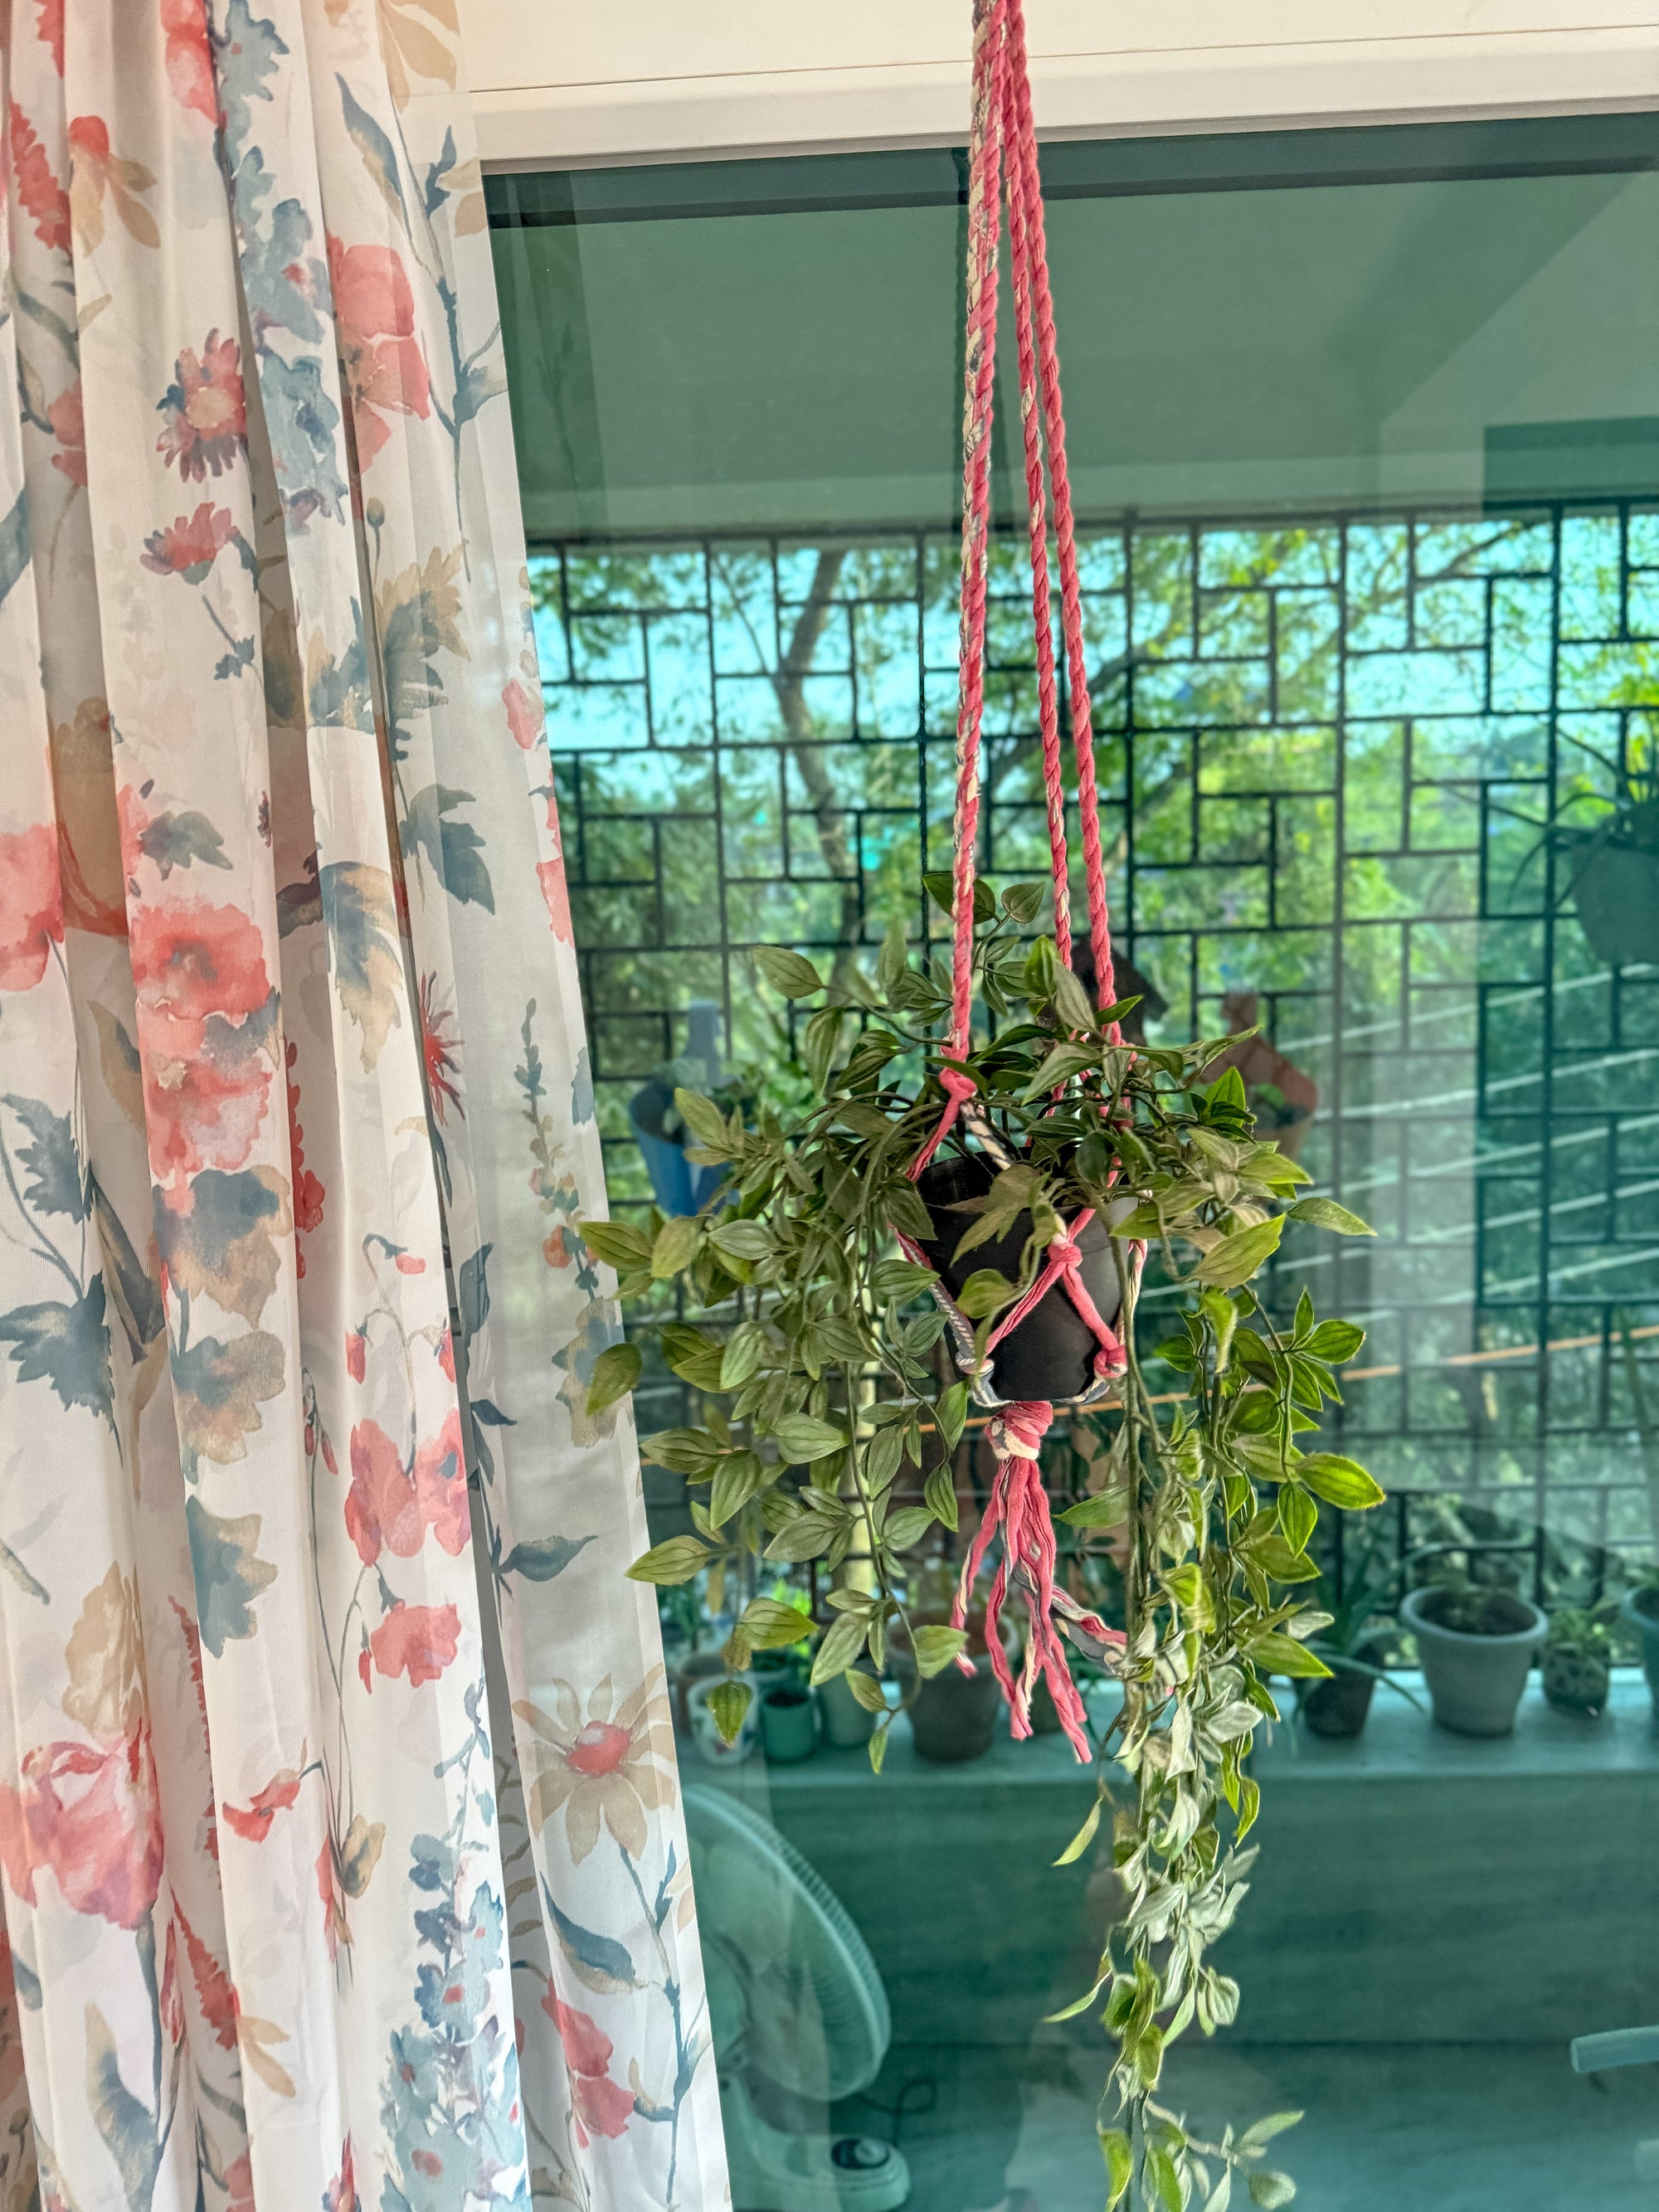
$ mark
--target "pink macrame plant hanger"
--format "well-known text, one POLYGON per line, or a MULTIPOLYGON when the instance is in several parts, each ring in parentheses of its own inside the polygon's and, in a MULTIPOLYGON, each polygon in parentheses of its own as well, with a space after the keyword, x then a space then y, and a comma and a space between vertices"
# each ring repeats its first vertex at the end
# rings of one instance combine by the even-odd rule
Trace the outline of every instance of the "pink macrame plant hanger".
MULTIPOLYGON (((1029 518, 1036 659, 1057 952, 1069 967, 1073 945, 1058 693, 1048 562, 1050 488, 1091 935, 1098 1003, 1115 1000, 1071 496, 1021 0, 975 0, 968 224, 959 712, 954 826, 952 1017, 946 1061, 965 1062, 971 1048, 974 900, 982 716, 1000 225, 1006 192, 1029 518)), ((1083 1701, 1070 1673, 1061 1635, 1097 1663, 1120 1656, 1125 1639, 1055 1583, 1056 1537, 1039 1469, 1040 1447, 1056 1409, 1049 1401, 1003 1401, 995 1395, 992 1359, 997 1346, 1058 1284, 1096 1340, 1092 1382, 1068 1407, 1091 1405, 1107 1395, 1127 1365, 1122 1340, 1095 1306, 1084 1281, 1078 1239, 1094 1215, 1086 1208, 1052 1242, 1034 1283, 990 1334, 984 1364, 975 1365, 972 1327, 940 1283, 934 1293, 945 1312, 960 1363, 973 1370, 975 1395, 994 1412, 988 1431, 998 1465, 990 1498, 961 1571, 952 1620, 965 1627, 971 1593, 994 1540, 1002 1541, 985 1609, 988 1652, 1018 1738, 1031 1734, 1030 1698, 1045 1676, 1061 1726, 1081 1761, 1091 1757, 1083 1701), (1000 1611, 1012 1589, 1022 1596, 1030 1619, 1024 1666, 1016 1680, 1001 1642, 1000 1611)), ((962 1066, 947 1066, 940 1077, 947 1103, 939 1125, 910 1167, 918 1180, 959 1119, 998 1166, 1007 1158, 989 1122, 973 1110, 977 1085, 962 1066)), ((1145 1248, 1131 1246, 1131 1266, 1138 1275, 1145 1248)))

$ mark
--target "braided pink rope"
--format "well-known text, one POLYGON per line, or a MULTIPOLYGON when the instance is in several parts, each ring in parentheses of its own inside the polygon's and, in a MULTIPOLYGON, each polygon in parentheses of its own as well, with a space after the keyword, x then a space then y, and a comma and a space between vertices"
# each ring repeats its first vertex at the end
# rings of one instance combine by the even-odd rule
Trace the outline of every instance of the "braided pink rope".
POLYGON ((1091 945, 1095 962, 1097 1004, 1112 1004, 1116 996, 1100 832, 1090 700, 1082 630, 1080 596, 1053 307, 1047 262, 1044 216, 1027 64, 1022 0, 1006 0, 1010 60, 1006 94, 1011 112, 1004 125, 1012 150, 1010 191, 1023 192, 1024 222, 1029 240, 1044 428, 1053 489, 1061 596, 1061 623, 1067 659, 1091 945))
MULTIPOLYGON (((965 1060, 971 1048, 974 898, 982 718, 1000 202, 1006 183, 1028 508, 1039 707, 1058 953, 1069 967, 1073 944, 1048 561, 1043 447, 1052 491, 1097 1003, 1115 1000, 1073 514, 1021 0, 975 0, 968 220, 959 702, 952 896, 953 944, 951 1060, 965 1060)), ((1037 1458, 1054 1409, 1046 1401, 1018 1401, 1003 1407, 988 1431, 999 1466, 990 1499, 962 1570, 952 1620, 965 1627, 969 1600, 992 1542, 1001 1534, 1001 1554, 987 1603, 987 1638, 993 1668, 1011 1706, 1013 1735, 1029 1735, 1030 1695, 1046 1674, 1061 1724, 1080 1761, 1091 1759, 1084 1704, 1070 1674, 1056 1622, 1097 1659, 1121 1650, 1123 1638, 1054 1585, 1058 1547, 1037 1458), (1030 1619, 1024 1669, 1016 1684, 1000 1638, 1000 1609, 1012 1587, 1021 1591, 1030 1619)), ((1038 1278, 987 1340, 989 1352, 1060 1282, 1094 1337, 1097 1374, 1121 1373, 1127 1354, 1084 1286, 1077 1236, 1093 1216, 1088 1208, 1052 1242, 1038 1278)), ((966 1071, 948 1066, 939 1079, 947 1100, 938 1126, 909 1170, 920 1178, 976 1089, 966 1071)))
POLYGON ((1041 410, 1034 336, 1027 166, 1018 156, 1015 100, 1005 100, 1005 134, 1010 143, 1008 220, 1033 587, 1033 616, 1043 772, 1051 850, 1051 870, 1057 951, 1061 965, 1071 965, 1072 946, 1068 866, 1048 553, 1047 498, 1040 430, 1041 410))
MULTIPOLYGON (((1001 1532, 1002 1553, 986 1601, 986 1638, 994 1673, 1011 1707, 1011 1732, 1017 1739, 1030 1735, 1030 1704, 1038 1680, 1046 1674, 1060 1724, 1081 1763, 1091 1757, 1084 1702, 1072 1678, 1054 1616, 1060 1610, 1072 1632, 1100 1654, 1123 1650, 1125 1637, 1054 1589, 1057 1544, 1038 1468, 1038 1452, 1054 1413, 1047 1401, 1017 1401, 1004 1408, 988 1432, 999 1463, 990 1500, 962 1570, 952 1614, 953 1625, 965 1628, 969 1599, 993 1537, 1001 1532), (1000 1614, 1012 1585, 1024 1597, 1030 1620, 1024 1667, 1016 1682, 1003 1644, 1000 1614)), ((966 1674, 974 1674, 974 1662, 963 1653, 956 1663, 966 1674)))
POLYGON ((979 805, 978 769, 982 709, 990 493, 989 475, 994 383, 997 276, 1006 52, 1006 0, 976 0, 968 228, 959 698, 953 892, 953 988, 951 1058, 965 1058, 970 1049, 975 860, 979 805))

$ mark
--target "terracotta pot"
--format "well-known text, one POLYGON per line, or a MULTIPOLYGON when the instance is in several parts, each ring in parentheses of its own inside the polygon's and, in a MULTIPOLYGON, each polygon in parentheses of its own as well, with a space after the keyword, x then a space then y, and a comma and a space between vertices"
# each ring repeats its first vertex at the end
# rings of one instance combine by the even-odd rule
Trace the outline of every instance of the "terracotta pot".
MULTIPOLYGON (((1000 1399, 1060 1401, 1079 1396, 1093 1384, 1097 1340, 1061 1285, 1056 1282, 1023 1321, 1000 1342, 993 1356, 993 1386, 1000 1399)), ((937 1158, 919 1179, 918 1188, 933 1217, 936 1236, 919 1247, 954 1297, 978 1269, 994 1268, 1017 1281, 1032 1222, 1023 1213, 1007 1234, 975 1247, 959 1261, 952 1256, 959 1238, 976 1217, 951 1208, 988 1192, 998 1172, 988 1158, 977 1154, 937 1158)), ((1106 1224, 1097 1215, 1078 1236, 1083 1284, 1104 1322, 1114 1324, 1120 1307, 1120 1285, 1106 1224)))
POLYGON ((1446 1626, 1434 1615, 1462 1594, 1426 1588, 1410 1592, 1401 1610, 1401 1624, 1415 1636, 1437 1723, 1455 1732, 1474 1736, 1499 1736, 1510 1733, 1532 1661, 1549 1630, 1547 1616, 1535 1605, 1510 1592, 1492 1590, 1483 1593, 1490 1614, 1508 1623, 1498 1633, 1474 1632, 1446 1626))

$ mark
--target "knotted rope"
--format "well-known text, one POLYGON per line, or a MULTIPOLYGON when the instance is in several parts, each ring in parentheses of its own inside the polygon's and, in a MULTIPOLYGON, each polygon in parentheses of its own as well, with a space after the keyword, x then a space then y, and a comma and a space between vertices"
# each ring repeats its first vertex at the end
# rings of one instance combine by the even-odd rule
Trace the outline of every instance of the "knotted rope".
MULTIPOLYGON (((1000 223, 1006 187, 1029 526, 1040 727, 1059 959, 1070 966, 1073 937, 1048 553, 1048 489, 1050 485, 1091 938, 1099 1004, 1115 1000, 1075 540, 1021 0, 975 0, 968 215, 959 706, 954 830, 952 1003, 947 1061, 963 1062, 971 1050, 974 901, 984 676, 1000 223)), ((1123 1639, 1055 1585, 1056 1540, 1037 1458, 1054 1408, 1044 1401, 1004 1404, 988 1430, 998 1467, 989 1501, 962 1571, 952 1620, 964 1628, 971 1592, 992 1542, 1000 1535, 1002 1550, 986 1610, 990 1662, 1012 1708, 1013 1735, 1030 1735, 1030 1701, 1038 1679, 1046 1674, 1061 1726, 1082 1761, 1091 1757, 1082 1699, 1071 1677, 1059 1631, 1097 1662, 1121 1650, 1123 1639), (1012 1588, 1021 1594, 1030 1620, 1023 1672, 1016 1683, 1000 1640, 1000 1608, 1012 1588)), ((1083 1280, 1079 1237, 1094 1214, 1087 1208, 1051 1240, 1043 1267, 988 1338, 987 1356, 1060 1284, 1097 1341, 1094 1373, 1114 1376, 1127 1365, 1124 1345, 1097 1309, 1083 1280)), ((922 1175, 977 1088, 964 1068, 947 1065, 939 1079, 946 1101, 939 1123, 911 1165, 913 1179, 922 1175)), ((938 1294, 970 1340, 972 1332, 940 1285, 938 1294)))

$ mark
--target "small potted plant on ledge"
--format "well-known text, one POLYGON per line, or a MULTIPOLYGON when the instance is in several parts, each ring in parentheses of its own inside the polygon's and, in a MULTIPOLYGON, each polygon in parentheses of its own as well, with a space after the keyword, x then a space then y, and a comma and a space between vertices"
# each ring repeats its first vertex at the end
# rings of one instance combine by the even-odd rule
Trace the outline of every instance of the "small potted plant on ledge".
POLYGON ((1399 1570, 1386 1559, 1382 1545, 1372 1540, 1363 1547, 1338 1598, 1333 1577, 1322 1577, 1318 1597, 1331 1613, 1329 1625, 1308 1640, 1310 1646, 1332 1670, 1328 1677, 1298 1682, 1298 1710, 1303 1723, 1313 1734, 1329 1738, 1353 1738, 1363 1733, 1376 1684, 1382 1682, 1421 1710, 1418 1700, 1382 1661, 1389 1639, 1400 1632, 1386 1607, 1389 1591, 1399 1570))
POLYGON ((1415 1637, 1436 1723, 1455 1732, 1477 1737, 1501 1736, 1511 1732, 1528 1671, 1549 1628, 1548 1618, 1540 1608, 1510 1589, 1474 1584, 1441 1583, 1411 1590, 1401 1607, 1401 1623, 1415 1637))
POLYGON ((1613 1638, 1601 1609, 1561 1604, 1552 1612, 1540 1666, 1545 1694, 1553 1709, 1592 1718, 1604 1711, 1610 1691, 1613 1638))
POLYGON ((1659 1577, 1651 1577, 1626 1591, 1620 1604, 1620 1617, 1636 1636, 1644 1671, 1654 1701, 1659 1705, 1659 1577))

